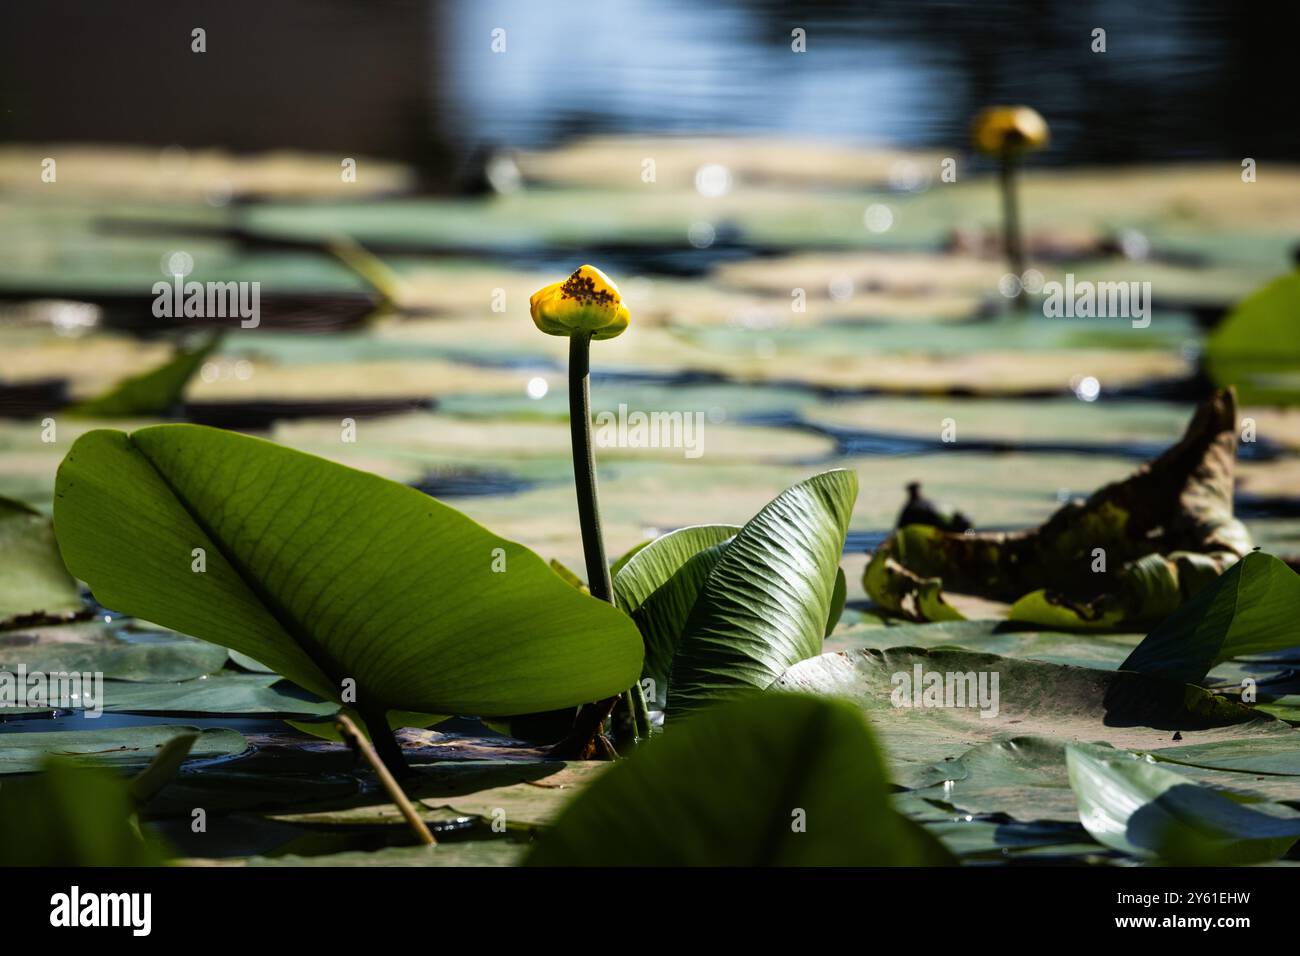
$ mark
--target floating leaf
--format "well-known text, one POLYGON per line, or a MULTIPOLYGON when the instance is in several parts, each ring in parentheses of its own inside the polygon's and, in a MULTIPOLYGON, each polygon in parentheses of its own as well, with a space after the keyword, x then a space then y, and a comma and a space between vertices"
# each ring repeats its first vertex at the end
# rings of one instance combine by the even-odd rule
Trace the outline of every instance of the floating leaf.
POLYGON ((129 768, 146 766, 176 739, 192 739, 185 753, 195 758, 237 755, 244 751, 247 745, 241 733, 227 729, 204 729, 180 725, 132 726, 87 730, 9 733, 0 736, 0 774, 27 773, 37 771, 48 757, 59 756, 78 762, 129 768))
POLYGON ((0 670, 14 671, 21 664, 29 671, 83 673, 101 673, 106 680, 149 682, 184 681, 221 671, 227 659, 227 649, 179 635, 151 641, 126 641, 91 630, 94 639, 79 641, 64 640, 65 629, 59 628, 53 634, 38 630, 0 637, 0 670))
MULTIPOLYGON (((1020 821, 1078 821, 1078 809, 1068 776, 1065 747, 1074 740, 1068 737, 1018 736, 977 745, 955 759, 943 761, 913 775, 915 794, 973 814, 1004 814, 1020 821)), ((1181 747, 1176 745, 1153 751, 1145 755, 1186 775, 1192 782, 1235 795, 1284 801, 1300 800, 1300 777, 1262 769, 1294 765, 1300 748, 1296 733, 1251 736, 1181 747), (1211 763, 1197 763, 1201 756, 1211 763)))
POLYGON ((925 829, 940 840, 950 851, 965 859, 987 859, 1003 861, 1010 857, 1019 857, 1027 850, 1051 851, 1045 855, 1076 857, 1081 854, 1104 853, 1103 848, 1092 842, 1080 825, 1050 821, 1030 823, 1009 822, 997 823, 979 820, 961 819, 925 823, 925 829))
POLYGON ((57 547, 49 519, 23 503, 0 496, 0 627, 13 623, 15 618, 62 618, 83 609, 76 582, 65 568, 57 547))
POLYGON ((1179 865, 1227 865, 1273 861, 1300 838, 1300 812, 1269 803, 1244 804, 1192 782, 1185 776, 1137 756, 1096 747, 1073 745, 1066 748, 1070 782, 1078 802, 1080 820, 1092 836, 1105 845, 1137 856, 1158 858, 1179 865))
POLYGON ((567 805, 613 765, 607 762, 579 761, 558 766, 553 773, 540 777, 533 770, 520 782, 504 782, 500 785, 478 789, 463 795, 419 796, 421 804, 434 809, 446 808, 461 814, 479 816, 490 824, 499 818, 509 827, 537 828, 552 825, 567 805))
MULTIPOLYGON (((488 824, 499 818, 508 828, 531 829, 551 825, 566 804, 590 782, 613 766, 603 761, 581 761, 568 763, 552 760, 508 761, 492 760, 442 760, 432 764, 416 764, 410 776, 402 779, 403 790, 426 819, 472 816, 483 817, 488 824)), ((325 808, 276 814, 276 820, 307 826, 406 826, 400 812, 383 793, 367 792, 325 808)))
POLYGON ((604 772, 564 811, 554 828, 545 833, 526 862, 532 865, 599 866, 936 865, 951 859, 933 838, 891 808, 888 783, 868 725, 849 705, 791 695, 772 694, 723 704, 666 733, 660 741, 604 772))
POLYGON ((257 439, 193 425, 162 425, 134 432, 94 431, 80 437, 61 465, 56 485, 55 526, 64 558, 105 605, 242 652, 323 697, 338 700, 344 679, 356 680, 358 701, 387 709, 501 715, 552 709, 616 694, 638 678, 642 655, 640 636, 624 614, 567 586, 540 558, 519 544, 498 537, 446 505, 408 487, 257 439), (205 552, 206 571, 192 571, 193 551, 205 552))
POLYGON ((956 648, 1014 658, 1040 660, 1045 662, 1103 669, 1116 669, 1144 637, 1138 634, 1087 634, 1018 628, 993 619, 919 624, 864 625, 843 628, 827 641, 827 650, 852 650, 869 647, 881 650, 897 647, 914 647, 928 649, 956 648))
POLYGON ((1074 798, 1069 788, 1063 740, 1038 736, 1017 736, 976 745, 955 759, 939 762, 917 773, 911 781, 917 788, 914 792, 919 796, 936 800, 970 814, 1003 814, 1019 821, 1077 821, 1077 813, 1074 798))
MULTIPOLYGON (((333 715, 340 709, 337 703, 307 697, 277 675, 225 673, 183 682, 152 683, 117 681, 103 681, 101 701, 89 700, 89 690, 83 681, 81 707, 91 710, 102 705, 103 712, 166 715, 256 714, 286 718, 319 718, 333 715)), ((52 708, 48 702, 9 712, 14 714, 47 712, 52 708)))
MULTIPOLYGON (((1300 777, 1300 731, 1293 734, 1273 735, 1226 741, 1163 748, 1153 755, 1159 760, 1190 766, 1245 774, 1300 777)), ((1300 788, 1295 799, 1300 800, 1300 788)))
POLYGON ((898 647, 886 650, 865 649, 823 655, 796 664, 776 683, 775 689, 851 698, 870 718, 894 769, 894 781, 907 786, 936 784, 931 766, 960 757, 975 743, 1031 734, 1061 741, 1101 741, 1136 750, 1155 751, 1177 743, 1176 734, 1188 743, 1294 733, 1286 724, 1202 689, 1136 673, 1066 666, 965 651, 898 647))

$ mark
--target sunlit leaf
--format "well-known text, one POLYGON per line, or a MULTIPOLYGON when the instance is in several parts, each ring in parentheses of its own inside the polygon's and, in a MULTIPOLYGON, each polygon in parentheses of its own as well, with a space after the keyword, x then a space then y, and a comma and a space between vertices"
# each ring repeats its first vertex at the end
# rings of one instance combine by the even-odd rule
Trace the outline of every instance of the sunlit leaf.
POLYGON ((689 712, 726 697, 768 687, 793 664, 820 652, 834 600, 840 558, 857 490, 856 473, 838 469, 818 475, 786 490, 749 521, 723 552, 704 583, 685 626, 671 669, 667 702, 669 715, 689 712))
POLYGON ((194 425, 163 425, 134 432, 94 431, 80 437, 61 465, 56 485, 55 526, 64 558, 105 605, 242 652, 323 697, 339 701, 346 680, 354 680, 359 705, 433 713, 511 714, 558 708, 618 693, 639 677, 642 641, 626 615, 571 588, 531 551, 486 530, 459 512, 411 488, 261 440, 194 425), (194 571, 194 549, 204 552, 205 570, 194 571))

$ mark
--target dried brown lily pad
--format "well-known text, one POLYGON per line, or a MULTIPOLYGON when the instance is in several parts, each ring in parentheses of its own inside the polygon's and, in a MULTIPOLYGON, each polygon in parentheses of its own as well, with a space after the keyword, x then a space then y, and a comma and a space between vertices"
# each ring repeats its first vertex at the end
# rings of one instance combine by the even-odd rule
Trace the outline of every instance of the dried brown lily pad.
POLYGON ((944 590, 1012 603, 1009 618, 1059 628, 1106 629, 1161 620, 1253 548, 1250 535, 1233 514, 1233 480, 1237 438, 1236 394, 1229 389, 1218 391, 1199 406, 1181 440, 1125 480, 1102 487, 1086 500, 1068 503, 1037 528, 1007 533, 956 533, 920 523, 901 526, 875 552, 862 578, 865 590, 882 607, 913 620, 955 620, 963 616, 944 595, 944 590))

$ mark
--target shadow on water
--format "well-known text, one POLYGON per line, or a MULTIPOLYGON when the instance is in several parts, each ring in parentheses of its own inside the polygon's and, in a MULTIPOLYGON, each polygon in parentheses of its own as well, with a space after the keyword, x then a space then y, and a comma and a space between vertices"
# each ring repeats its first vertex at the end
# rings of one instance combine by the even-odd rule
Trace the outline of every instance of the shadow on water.
POLYGON ((539 486, 540 482, 521 478, 502 470, 455 467, 445 467, 430 472, 421 479, 412 483, 412 487, 437 499, 506 495, 518 494, 539 486))

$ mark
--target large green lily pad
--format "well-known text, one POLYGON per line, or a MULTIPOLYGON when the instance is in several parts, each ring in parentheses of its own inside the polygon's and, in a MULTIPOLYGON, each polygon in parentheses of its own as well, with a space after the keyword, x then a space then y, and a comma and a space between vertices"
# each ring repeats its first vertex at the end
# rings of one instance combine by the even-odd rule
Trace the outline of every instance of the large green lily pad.
POLYGON ((175 425, 124 433, 98 430, 79 439, 59 470, 54 521, 65 558, 105 604, 247 654, 323 697, 340 700, 350 679, 361 707, 444 713, 510 714, 554 709, 616 693, 638 678, 642 654, 640 636, 622 613, 569 587, 533 552, 489 532, 455 510, 413 489, 257 439, 195 426, 175 425), (205 570, 196 571, 196 548, 205 556, 205 570))

